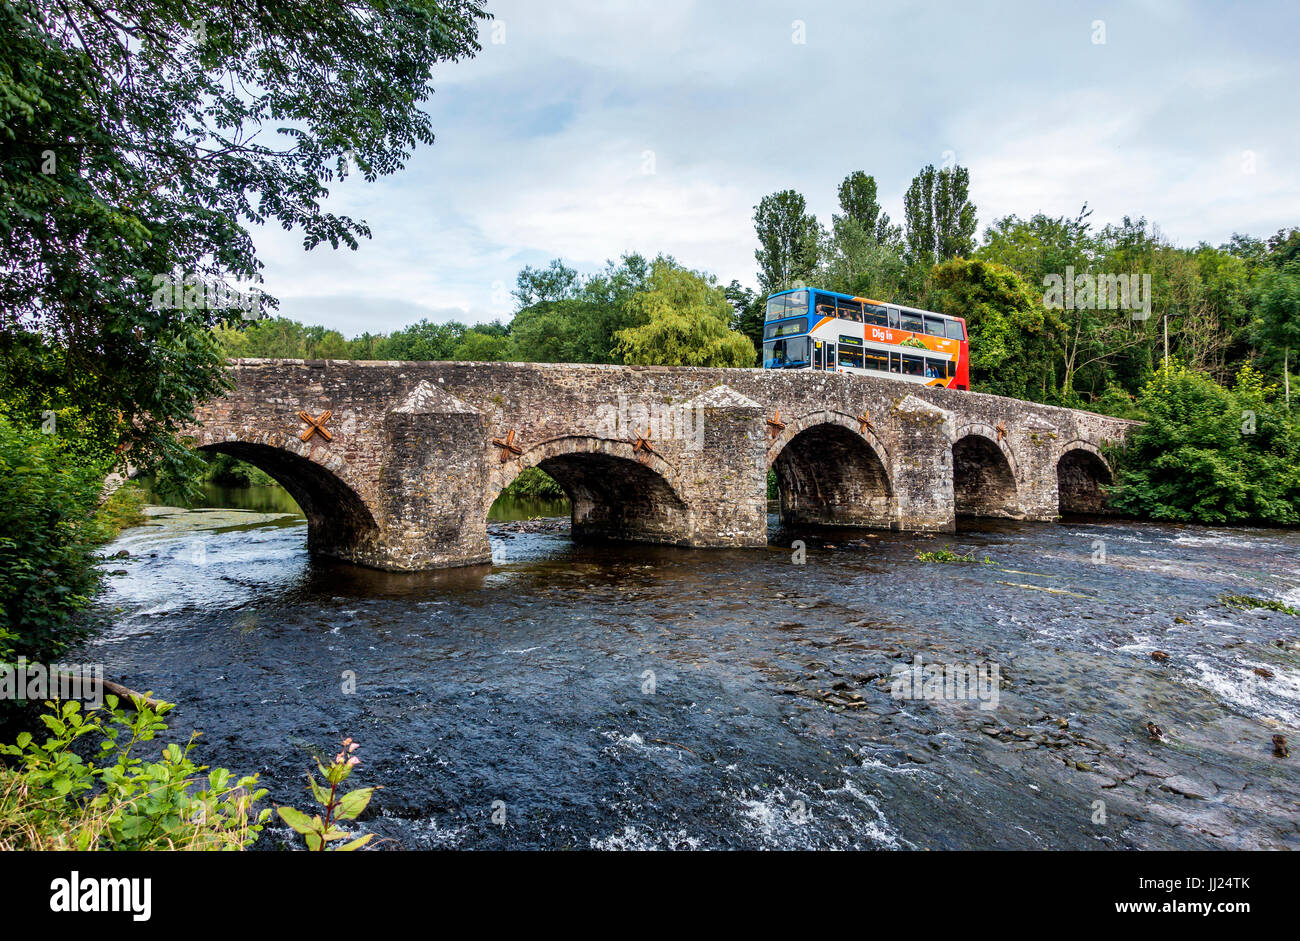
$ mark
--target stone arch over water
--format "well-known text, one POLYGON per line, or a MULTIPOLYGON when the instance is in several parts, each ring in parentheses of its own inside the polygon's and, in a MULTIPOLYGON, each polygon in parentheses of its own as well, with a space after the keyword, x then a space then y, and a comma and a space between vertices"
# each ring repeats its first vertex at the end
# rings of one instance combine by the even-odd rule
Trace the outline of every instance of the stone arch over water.
POLYGON ((272 441, 268 438, 217 439, 205 434, 196 444, 198 450, 226 454, 259 468, 279 483, 302 509, 308 524, 308 550, 314 554, 365 563, 372 560, 380 533, 374 515, 365 500, 346 478, 346 469, 336 460, 320 460, 324 452, 294 438, 272 441))
POLYGON ((998 430, 982 423, 974 423, 961 428, 954 437, 952 446, 954 511, 957 516, 978 517, 1023 518, 1018 489, 1015 457, 998 430))
POLYGON ((618 540, 684 544, 690 529, 690 508, 680 495, 677 469, 652 451, 638 450, 633 443, 621 440, 583 436, 566 436, 542 442, 502 465, 491 479, 484 515, 499 494, 527 467, 537 467, 555 479, 572 503, 572 538, 585 541, 618 540))
POLYGON ((1075 440, 1064 446, 1056 466, 1060 513, 1101 513, 1107 509, 1108 502, 1104 487, 1113 482, 1113 473, 1108 463, 1095 446, 1082 440, 1075 440))
POLYGON ((789 423, 768 448, 767 462, 776 474, 782 523, 794 525, 855 526, 886 529, 895 525, 896 498, 888 469, 889 454, 869 426, 845 414, 821 411, 789 423))

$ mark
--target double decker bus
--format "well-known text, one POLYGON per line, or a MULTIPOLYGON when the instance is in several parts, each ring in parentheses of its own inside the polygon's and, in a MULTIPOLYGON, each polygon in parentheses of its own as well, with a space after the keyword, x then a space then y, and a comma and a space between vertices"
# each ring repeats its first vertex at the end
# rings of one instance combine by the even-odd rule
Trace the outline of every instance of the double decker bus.
POLYGON ((883 375, 903 381, 966 390, 969 385, 969 346, 964 319, 915 308, 811 288, 802 288, 772 294, 767 301, 763 348, 763 368, 808 369, 863 375, 883 375))

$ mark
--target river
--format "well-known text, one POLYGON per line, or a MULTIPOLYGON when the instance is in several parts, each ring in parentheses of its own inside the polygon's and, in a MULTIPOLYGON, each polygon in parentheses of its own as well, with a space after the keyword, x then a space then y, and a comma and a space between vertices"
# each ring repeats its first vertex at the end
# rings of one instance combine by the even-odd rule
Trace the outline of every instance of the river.
MULTIPOLYGON (((383 785, 358 828, 376 833, 379 848, 703 849, 708 848, 1300 848, 1299 759, 1274 757, 1270 738, 1280 733, 1300 747, 1300 617, 1227 607, 1220 595, 1251 595, 1300 605, 1300 533, 1079 519, 1059 524, 984 522, 941 536, 853 531, 791 533, 772 523, 768 550, 714 550, 573 544, 561 504, 500 506, 490 525, 493 565, 431 574, 389 574, 308 558, 305 520, 282 491, 256 489, 207 495, 228 508, 151 507, 147 524, 125 531, 107 551, 110 576, 98 608, 107 628, 76 655, 105 665, 106 676, 177 703, 169 739, 202 730, 197 760, 259 775, 273 802, 308 806, 304 774, 345 735, 361 743, 355 783, 383 785), (979 698, 898 698, 894 667, 910 670, 919 662, 998 671, 979 698), (945 548, 972 560, 945 564, 915 558, 945 548), (801 565, 789 546, 806 544, 801 565)), ((294 838, 276 820, 257 845, 272 849, 294 838)))

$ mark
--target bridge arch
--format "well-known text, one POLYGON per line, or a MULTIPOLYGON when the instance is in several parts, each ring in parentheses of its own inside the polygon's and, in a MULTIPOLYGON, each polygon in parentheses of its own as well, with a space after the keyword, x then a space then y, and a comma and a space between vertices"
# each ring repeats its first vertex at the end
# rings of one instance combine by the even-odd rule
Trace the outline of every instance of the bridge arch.
POLYGON ((788 422, 767 448, 766 463, 776 473, 781 522, 793 525, 820 525, 889 528, 896 525, 897 502, 889 471, 891 455, 872 428, 855 417, 836 411, 824 410, 806 414, 788 422))
POLYGON ((537 467, 556 480, 572 504, 572 537, 577 540, 619 540, 685 544, 690 532, 690 509, 683 497, 679 470, 654 451, 637 450, 633 443, 623 440, 580 435, 554 437, 528 448, 514 460, 499 465, 491 475, 484 517, 496 498, 526 467, 537 467))
POLYGON ((958 429, 952 438, 952 455, 954 511, 957 516, 1024 518, 1018 487, 1019 473, 1015 456, 1006 441, 1006 436, 987 423, 971 422, 958 429))
POLYGON ((1082 439, 1075 439, 1061 447, 1056 465, 1059 505, 1060 513, 1101 513, 1107 509, 1107 497, 1103 488, 1113 482, 1113 471, 1109 464, 1096 446, 1082 439))
POLYGON ((292 435, 222 433, 204 430, 195 438, 194 445, 197 450, 227 454, 259 468, 280 483, 302 510, 308 522, 308 548, 311 553, 365 564, 372 563, 380 532, 370 505, 350 478, 350 471, 343 459, 292 435))

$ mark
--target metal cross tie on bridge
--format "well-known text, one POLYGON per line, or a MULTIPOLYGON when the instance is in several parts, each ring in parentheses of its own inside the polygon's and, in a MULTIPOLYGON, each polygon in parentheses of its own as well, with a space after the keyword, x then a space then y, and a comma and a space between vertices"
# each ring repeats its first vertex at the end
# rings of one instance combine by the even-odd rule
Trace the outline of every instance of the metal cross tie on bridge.
POLYGON ((514 439, 516 433, 514 429, 510 429, 505 439, 503 440, 496 438, 492 439, 492 444, 501 449, 499 457, 501 463, 506 463, 512 456, 517 457, 522 454, 522 448, 514 444, 514 439))
POLYGON ((1000 422, 996 427, 998 441, 1002 441, 1007 435, 1007 430, 1004 423, 1000 422))
POLYGON ((778 409, 772 417, 765 421, 770 433, 774 439, 787 425, 780 420, 780 412, 778 409))
POLYGON ((315 434, 319 433, 327 443, 332 440, 332 435, 324 426, 332 414, 332 410, 325 409, 320 416, 314 418, 304 410, 297 412, 301 420, 308 424, 308 428, 298 436, 305 442, 310 440, 315 434))
POLYGON ((864 434, 869 427, 874 433, 875 427, 869 416, 869 412, 865 410, 857 419, 859 423, 859 434, 864 434))
POLYGON ((637 431, 633 428, 636 438, 633 447, 634 454, 640 459, 643 453, 646 458, 655 453, 648 437, 649 429, 645 432, 637 431))

